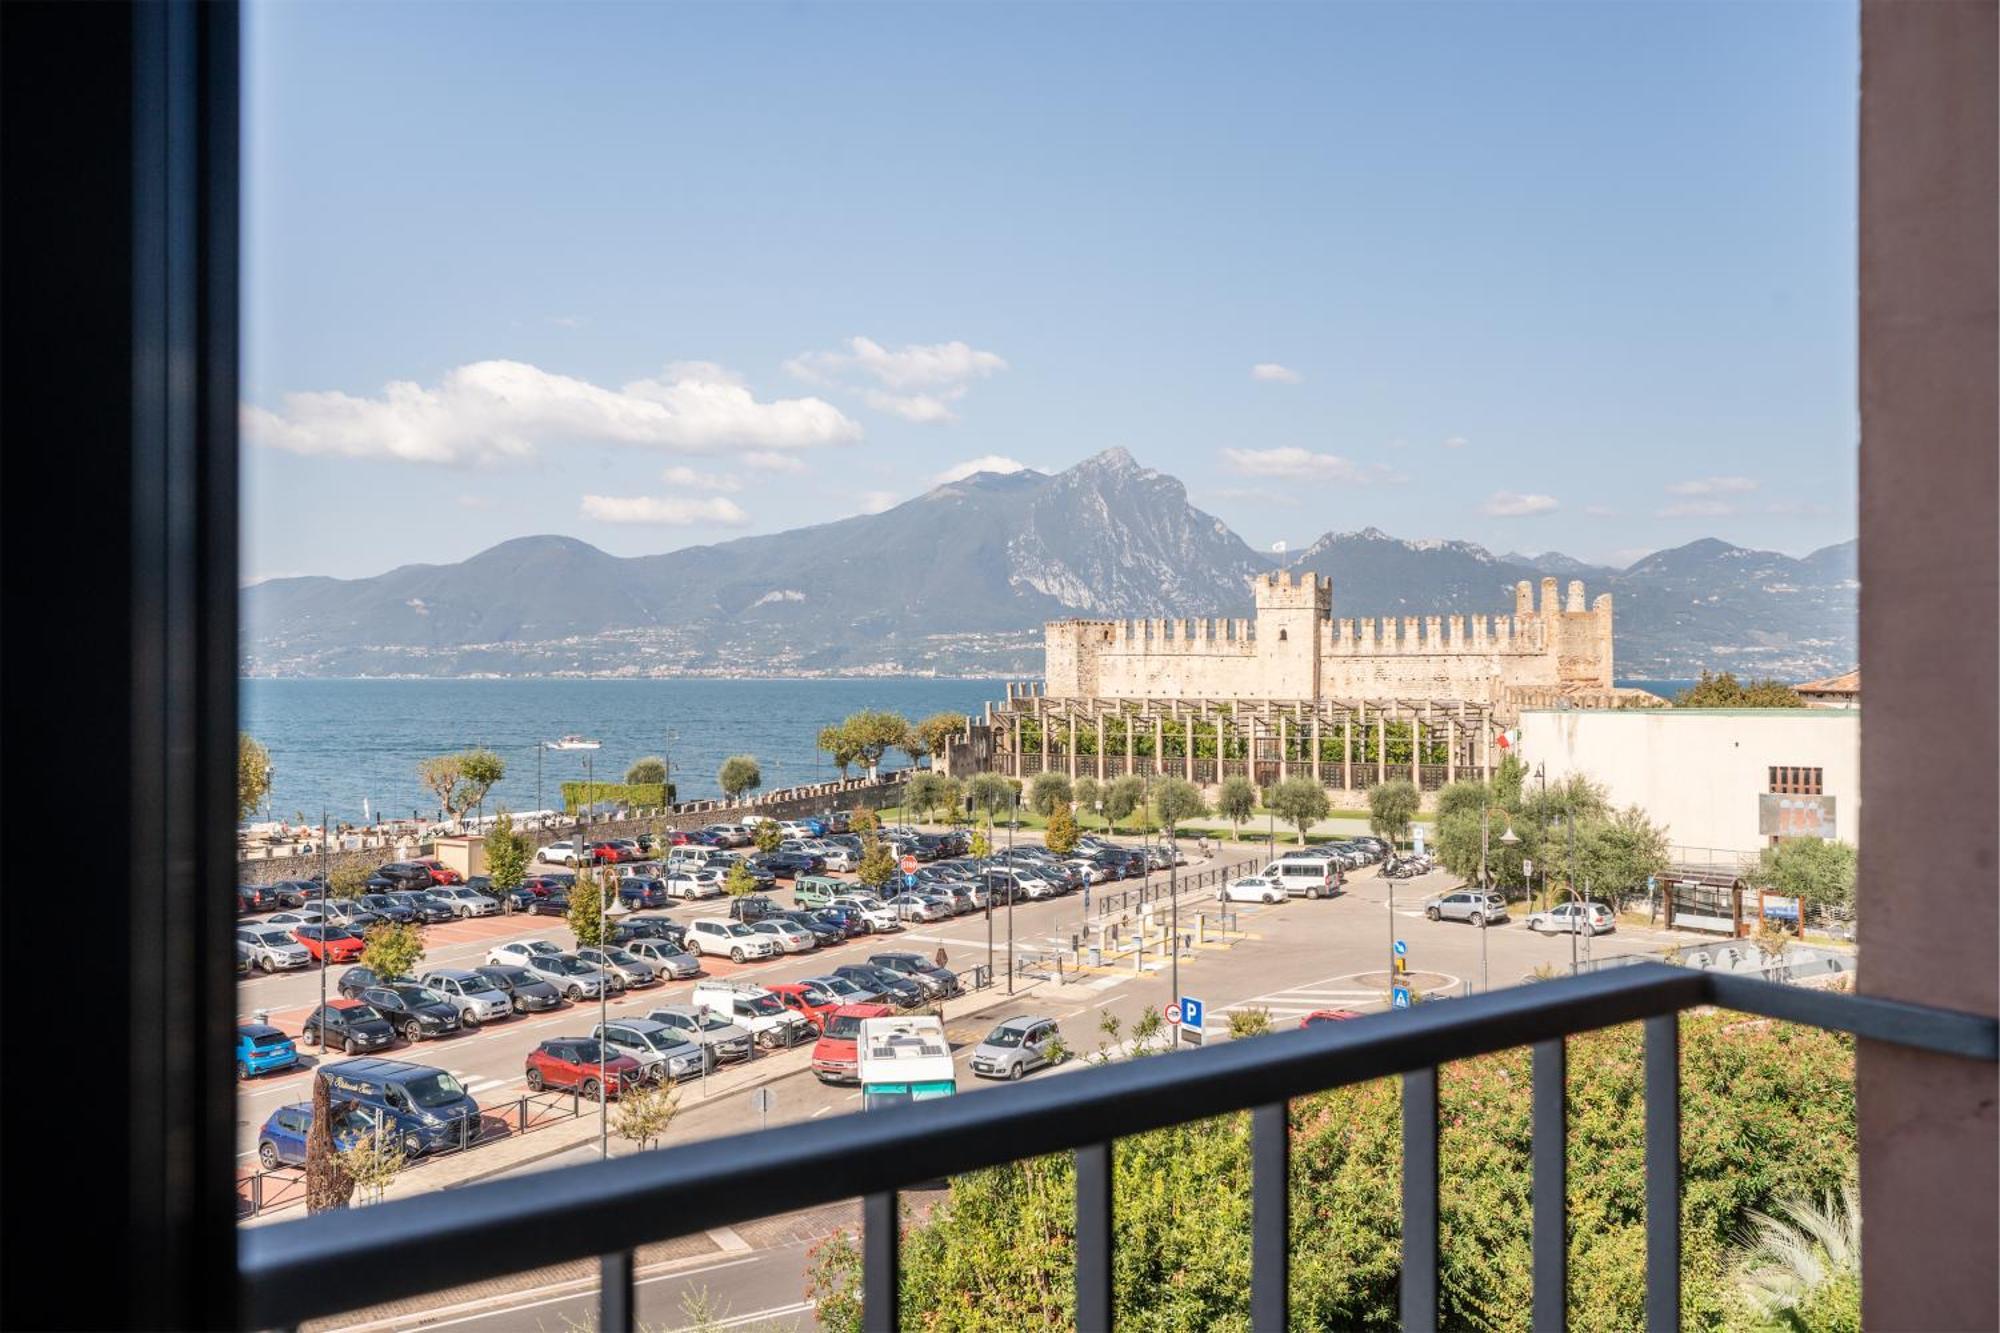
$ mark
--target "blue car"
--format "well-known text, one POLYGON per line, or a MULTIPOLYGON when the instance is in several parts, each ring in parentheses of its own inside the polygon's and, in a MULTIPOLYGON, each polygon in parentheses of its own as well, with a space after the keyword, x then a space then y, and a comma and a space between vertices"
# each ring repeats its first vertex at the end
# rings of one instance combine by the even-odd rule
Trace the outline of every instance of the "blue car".
POLYGON ((238 1026, 235 1047, 235 1063, 237 1078, 242 1079, 277 1070, 291 1069, 299 1064, 299 1057, 292 1039, 274 1026, 252 1023, 238 1026))
MULTIPOLYGON (((306 1144, 312 1121, 312 1106, 309 1101, 277 1108, 260 1129, 257 1151, 261 1165, 268 1171, 283 1165, 303 1165, 306 1158, 306 1144)), ((373 1126, 370 1117, 351 1103, 337 1102, 333 1104, 334 1118, 333 1134, 336 1150, 366 1138, 373 1126)))
POLYGON ((627 908, 644 908, 663 907, 668 904, 668 896, 663 882, 657 879, 634 877, 621 880, 619 887, 619 898, 627 908))

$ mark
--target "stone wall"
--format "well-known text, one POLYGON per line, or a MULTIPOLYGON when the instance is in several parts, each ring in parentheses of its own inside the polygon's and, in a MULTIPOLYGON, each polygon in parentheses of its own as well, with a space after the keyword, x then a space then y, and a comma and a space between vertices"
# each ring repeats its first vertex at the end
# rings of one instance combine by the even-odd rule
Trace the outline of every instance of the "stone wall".
MULTIPOLYGON (((830 809, 878 808, 893 804, 914 770, 898 770, 873 781, 859 779, 772 790, 746 802, 696 801, 657 811, 637 811, 593 820, 588 828, 592 837, 625 837, 668 829, 695 829, 714 823, 738 822, 743 816, 755 814, 784 819, 821 813, 830 809)), ((249 885, 309 877, 320 873, 323 858, 317 853, 286 852, 269 856, 239 852, 238 881, 249 885)), ((332 852, 325 858, 329 869, 352 865, 371 870, 390 861, 431 853, 429 842, 380 843, 332 852)), ((577 829, 574 819, 566 819, 539 830, 550 841, 569 836, 577 829)))

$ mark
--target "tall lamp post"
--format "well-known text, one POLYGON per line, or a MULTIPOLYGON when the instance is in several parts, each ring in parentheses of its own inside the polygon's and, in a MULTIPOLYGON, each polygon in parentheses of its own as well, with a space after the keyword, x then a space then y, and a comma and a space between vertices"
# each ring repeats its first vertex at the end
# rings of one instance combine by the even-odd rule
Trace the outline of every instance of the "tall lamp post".
MULTIPOLYGON (((1481 884, 1482 899, 1480 905, 1479 918, 1481 961, 1481 991, 1485 994, 1489 989, 1486 929, 1490 912, 1491 879, 1488 864, 1488 847, 1491 813, 1496 807, 1489 804, 1482 808, 1481 884)), ((1501 807, 1506 829, 1498 840, 1503 846, 1512 847, 1521 841, 1511 827, 1511 814, 1501 807)))
MULTIPOLYGON (((1015 955, 1014 934, 1014 901, 1017 894, 1017 886, 1010 874, 1007 910, 1007 975, 1008 993, 1010 997, 1014 992, 1015 955)), ((1012 856, 1015 826, 1018 822, 1019 792, 1013 792, 1011 801, 1008 844, 1010 873, 1016 868, 1012 856)))

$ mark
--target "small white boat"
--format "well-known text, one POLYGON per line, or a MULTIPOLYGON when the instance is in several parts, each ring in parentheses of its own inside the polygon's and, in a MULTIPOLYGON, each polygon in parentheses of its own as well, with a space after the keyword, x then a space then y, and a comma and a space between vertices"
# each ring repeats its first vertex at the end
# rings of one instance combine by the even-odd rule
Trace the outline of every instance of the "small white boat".
POLYGON ((578 735, 571 734, 546 743, 547 748, 554 750, 596 750, 601 748, 601 742, 578 735))

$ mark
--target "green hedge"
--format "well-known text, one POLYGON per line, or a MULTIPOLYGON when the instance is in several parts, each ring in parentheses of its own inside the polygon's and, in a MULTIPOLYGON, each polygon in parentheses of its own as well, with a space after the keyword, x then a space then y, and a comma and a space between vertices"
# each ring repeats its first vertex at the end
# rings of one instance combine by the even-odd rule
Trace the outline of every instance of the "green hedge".
POLYGON ((610 802, 625 808, 659 808, 673 803, 675 797, 673 784, 633 784, 605 782, 564 781, 561 786, 565 810, 574 812, 583 805, 610 802))

